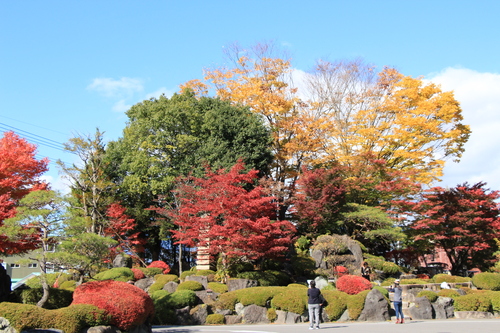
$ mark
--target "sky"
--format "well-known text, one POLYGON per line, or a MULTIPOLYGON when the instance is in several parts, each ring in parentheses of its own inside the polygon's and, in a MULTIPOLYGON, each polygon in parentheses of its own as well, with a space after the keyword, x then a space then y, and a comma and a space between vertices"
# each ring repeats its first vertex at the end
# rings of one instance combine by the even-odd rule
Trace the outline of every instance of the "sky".
POLYGON ((491 190, 500 190, 500 157, 497 146, 500 140, 500 0, 465 1, 461 0, 386 0, 296 0, 126 1, 68 1, 34 0, 16 1, 0 0, 0 131, 13 130, 29 141, 38 145, 38 157, 50 157, 49 171, 43 176, 55 189, 64 190, 65 186, 54 162, 59 159, 66 163, 76 162, 75 156, 62 150, 62 144, 77 135, 93 135, 97 127, 105 133, 105 140, 118 140, 127 122, 126 110, 142 100, 176 92, 180 84, 192 79, 202 79, 203 69, 224 64, 223 50, 235 42, 247 48, 257 43, 272 42, 287 51, 296 70, 310 71, 318 59, 336 60, 361 58, 379 68, 393 66, 403 74, 440 84, 443 91, 453 90, 463 110, 464 123, 471 126, 472 133, 460 163, 447 162, 443 181, 435 185, 452 187, 465 182, 473 184, 483 180, 491 190))

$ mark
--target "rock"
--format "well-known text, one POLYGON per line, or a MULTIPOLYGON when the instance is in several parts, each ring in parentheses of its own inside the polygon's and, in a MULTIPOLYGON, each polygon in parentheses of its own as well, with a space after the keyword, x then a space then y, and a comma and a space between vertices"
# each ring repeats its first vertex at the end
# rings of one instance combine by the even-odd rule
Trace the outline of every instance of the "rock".
POLYGON ((410 316, 411 314, 412 319, 417 320, 423 320, 432 319, 433 317, 433 309, 431 304, 428 298, 426 297, 416 297, 414 305, 409 308, 410 316))
POLYGON ((0 302, 8 301, 11 291, 11 278, 7 273, 7 272, 1 263, 0 265, 0 302))
POLYGON ((216 312, 215 313, 224 315, 225 316, 232 315, 232 311, 228 309, 223 309, 221 310, 216 310, 216 312))
POLYGON ((291 312, 287 312, 285 322, 287 324, 292 324, 299 323, 303 320, 301 320, 301 315, 291 312))
POLYGON ((252 304, 244 308, 243 313, 243 323, 248 324, 266 324, 270 322, 267 317, 267 308, 255 305, 256 304, 252 304))
POLYGON ((165 290, 170 293, 172 293, 176 291, 178 286, 178 283, 171 281, 169 282, 168 282, 164 285, 163 290, 165 290))
POLYGON ((213 304, 217 299, 218 293, 209 292, 205 290, 203 291, 197 291, 195 292, 197 296, 203 304, 213 304))
POLYGON ((191 319, 190 317, 190 322, 195 325, 201 325, 205 324, 207 316, 208 316, 208 309, 206 304, 202 304, 197 306, 191 310, 190 309, 190 313, 191 319))
POLYGON ((3 333, 17 333, 17 332, 11 325, 10 327, 10 323, 8 319, 1 317, 0 318, 0 332, 3 333))
POLYGON ((94 327, 87 328, 83 330, 82 329, 82 333, 117 333, 121 332, 115 327, 111 326, 96 326, 94 327))
POLYGON ((236 290, 258 286, 258 281, 254 280, 244 279, 231 279, 227 281, 228 291, 229 292, 236 290))
POLYGON ((490 319, 495 318, 493 314, 489 312, 471 311, 456 311, 455 310, 454 315, 457 319, 490 319))
POLYGON ((350 318, 348 309, 347 308, 338 320, 339 322, 343 322, 350 321, 353 319, 351 318, 350 318))
POLYGON ((276 324, 284 324, 286 322, 287 314, 289 312, 281 310, 276 310, 276 313, 277 317, 275 321, 276 324))
POLYGON ((147 292, 147 291, 151 285, 155 282, 154 277, 146 277, 148 278, 141 279, 135 282, 134 285, 139 288, 147 292))
POLYGON ((319 250, 314 250, 313 252, 312 250, 311 257, 315 260, 316 266, 317 267, 318 267, 322 269, 327 269, 327 265, 326 261, 323 260, 323 252, 319 250))
POLYGON ((376 289, 372 289, 367 295, 365 302, 364 307, 357 321, 383 321, 390 320, 389 309, 388 303, 386 299, 380 291, 376 289))
POLYGON ((236 303, 235 306, 235 311, 237 315, 241 315, 242 317, 244 309, 245 308, 243 304, 241 303, 236 303))
POLYGON ((435 302, 431 304, 434 311, 434 319, 445 319, 452 318, 454 315, 454 309, 453 305, 454 301, 452 298, 446 297, 438 297, 438 298, 435 302))
POLYGON ((119 254, 114 258, 113 263, 113 267, 127 267, 131 268, 132 266, 132 262, 130 257, 126 257, 121 254, 119 254))
POLYGON ((181 309, 176 309, 175 312, 175 324, 180 325, 190 325, 191 323, 190 308, 191 307, 187 306, 181 309))
POLYGON ((242 316, 238 315, 226 315, 225 318, 225 324, 227 325, 238 324, 242 323, 242 316))

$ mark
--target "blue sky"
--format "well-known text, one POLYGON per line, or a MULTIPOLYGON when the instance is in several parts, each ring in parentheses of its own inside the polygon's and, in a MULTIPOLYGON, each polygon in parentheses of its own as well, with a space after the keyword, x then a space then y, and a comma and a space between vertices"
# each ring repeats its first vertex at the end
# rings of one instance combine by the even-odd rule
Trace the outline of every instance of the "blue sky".
MULTIPOLYGON (((0 130, 16 128, 36 139, 49 139, 56 147, 76 134, 94 134, 96 126, 105 131, 107 140, 115 140, 120 137, 127 119, 124 113, 130 106, 147 98, 177 91, 178 85, 191 79, 202 78, 202 69, 223 64, 223 47, 237 42, 246 48, 258 42, 273 41, 288 51, 295 68, 304 71, 311 69, 318 58, 333 60, 361 58, 380 67, 387 65, 395 67, 405 75, 424 78, 442 85, 443 90, 453 90, 462 106, 466 123, 470 124, 473 132, 460 164, 448 163, 442 185, 453 186, 465 182, 486 181, 491 189, 500 190, 500 157, 497 146, 500 139, 500 42, 499 1, 423 0, 417 1, 305 0, 229 1, 43 1, 0 1, 0 130)), ((74 156, 40 143, 38 155, 73 163, 74 156)), ((45 175, 55 188, 60 188, 57 166, 50 164, 51 170, 45 175)))

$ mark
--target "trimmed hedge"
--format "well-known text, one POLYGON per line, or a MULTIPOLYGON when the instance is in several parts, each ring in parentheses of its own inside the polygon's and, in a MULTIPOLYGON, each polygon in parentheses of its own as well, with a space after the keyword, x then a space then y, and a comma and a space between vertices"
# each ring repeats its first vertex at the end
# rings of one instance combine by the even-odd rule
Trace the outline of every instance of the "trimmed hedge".
POLYGON ((307 309, 307 299, 308 299, 306 290, 299 288, 293 288, 283 287, 279 289, 271 301, 271 306, 276 309, 295 313, 300 314, 304 314, 307 309))
POLYGON ((454 299, 454 305, 455 311, 474 311, 491 312, 492 306, 490 298, 487 293, 478 293, 476 294, 470 294, 458 297, 454 299))
POLYGON ((268 270, 266 271, 250 271, 238 273, 236 277, 244 279, 257 280, 260 286, 284 286, 288 285, 291 281, 290 276, 284 272, 278 271, 268 270))
POLYGON ((93 277, 96 280, 102 281, 106 280, 123 281, 121 282, 133 281, 134 279, 134 274, 132 270, 130 268, 126 267, 115 267, 117 268, 112 268, 108 270, 106 270, 97 274, 93 277))
POLYGON ((210 325, 220 325, 224 324, 225 320, 225 319, 224 315, 220 314, 209 314, 206 319, 206 320, 205 324, 210 325))
POLYGON ((486 290, 500 291, 500 274, 498 273, 493 273, 485 272, 483 273, 478 273, 474 275, 472 279, 472 283, 478 288, 486 290))
POLYGON ((154 293, 154 292, 162 289, 165 285, 167 283, 172 281, 178 283, 178 279, 177 275, 171 274, 159 274, 154 276, 154 278, 155 282, 149 287, 148 292, 150 294, 154 293))
POLYGON ((226 284, 219 282, 209 282, 208 284, 208 288, 213 291, 220 294, 228 292, 228 287, 226 284))
POLYGON ((49 310, 38 307, 34 305, 4 302, 0 303, 0 310, 1 316, 9 320, 10 324, 19 332, 31 329, 47 329, 54 328, 59 329, 67 333, 81 333, 85 328, 103 325, 109 325, 111 319, 105 310, 97 308, 96 306, 84 304, 72 305, 71 306, 55 310, 49 310))
POLYGON ((455 298, 461 296, 461 295, 457 290, 449 289, 441 289, 437 294, 438 296, 445 297, 455 298))
POLYGON ((431 281, 435 283, 443 283, 441 282, 453 283, 470 282, 472 278, 457 276, 446 274, 435 274, 431 280, 431 281))
POLYGON ((438 295, 436 292, 429 290, 421 290, 417 295, 417 297, 426 297, 431 303, 436 301, 438 297, 438 295))
POLYGON ((178 285, 177 290, 186 290, 199 291, 204 289, 203 285, 200 283, 196 281, 186 281, 182 282, 178 285))
MULTIPOLYGON (((57 309, 67 307, 72 303, 73 299, 73 292, 68 290, 56 288, 49 288, 49 298, 45 304, 43 308, 50 309, 57 309)), ((36 305, 43 296, 43 291, 41 286, 37 288, 27 289, 20 290, 18 295, 22 303, 27 304, 36 305)))
POLYGON ((196 305, 198 301, 195 292, 190 290, 186 290, 176 291, 171 294, 164 290, 159 290, 152 293, 151 297, 153 301, 155 310, 155 314, 153 318, 153 324, 163 325, 168 324, 175 324, 175 309, 179 309, 188 306, 192 307, 196 305))

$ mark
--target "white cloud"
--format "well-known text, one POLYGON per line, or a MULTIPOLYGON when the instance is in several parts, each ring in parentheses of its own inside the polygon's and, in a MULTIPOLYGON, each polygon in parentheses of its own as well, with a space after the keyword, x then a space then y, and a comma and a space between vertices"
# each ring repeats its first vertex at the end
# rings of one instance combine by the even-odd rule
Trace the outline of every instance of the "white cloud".
POLYGON ((132 105, 128 104, 127 105, 124 99, 120 100, 113 105, 112 110, 115 112, 124 112, 131 108, 132 105))
POLYGON ((143 89, 142 81, 138 79, 123 77, 118 80, 110 78, 95 78, 91 84, 86 88, 89 90, 95 91, 107 97, 113 98, 118 97, 128 97, 132 96, 136 92, 141 92, 143 89))
POLYGON ((173 91, 168 89, 164 87, 162 87, 157 90, 153 92, 146 95, 146 99, 157 98, 161 96, 163 93, 166 97, 170 98, 174 93, 173 91))
POLYGON ((500 190, 500 154, 497 154, 497 144, 500 140, 500 74, 490 73, 482 73, 463 68, 448 68, 428 79, 433 82, 441 85, 443 91, 454 91, 456 99, 460 102, 464 119, 462 123, 470 125, 472 133, 467 143, 460 163, 447 162, 444 172, 443 182, 439 185, 452 187, 465 182, 472 184, 482 181, 487 183, 487 187, 493 190, 500 190))
POLYGON ((40 179, 45 181, 45 182, 50 184, 50 189, 55 190, 53 191, 58 191, 63 194, 68 194, 70 191, 68 180, 59 175, 55 179, 52 175, 45 174, 40 177, 40 179))

